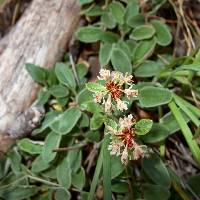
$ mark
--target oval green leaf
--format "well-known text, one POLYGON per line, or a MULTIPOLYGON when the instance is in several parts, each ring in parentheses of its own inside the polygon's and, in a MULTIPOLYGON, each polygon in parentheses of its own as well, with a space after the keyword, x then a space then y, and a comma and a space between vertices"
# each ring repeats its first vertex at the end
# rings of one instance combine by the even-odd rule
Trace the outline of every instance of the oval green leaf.
POLYGON ((147 60, 145 61, 137 67, 134 73, 135 76, 140 77, 149 77, 157 75, 163 68, 163 67, 156 62, 155 61, 147 60))
POLYGON ((79 109, 75 108, 69 108, 63 113, 57 117, 57 121, 50 125, 51 129, 57 133, 64 135, 70 132, 74 127, 81 116, 81 111, 79 109))
POLYGON ((98 42, 96 41, 100 40, 102 32, 100 28, 92 26, 86 26, 88 27, 83 27, 79 28, 77 32, 76 33, 76 38, 82 42, 89 43, 98 42))
POLYGON ((141 41, 138 45, 135 50, 134 58, 135 62, 140 62, 150 56, 153 51, 155 47, 156 43, 154 39, 150 39, 152 40, 141 41))
POLYGON ((90 82, 86 84, 86 88, 90 91, 95 93, 100 92, 106 92, 107 91, 106 87, 105 87, 102 85, 98 83, 90 82))
POLYGON ((124 7, 120 2, 114 2, 109 5, 110 12, 111 12, 113 17, 115 21, 121 25, 124 23, 125 8, 124 7))
POLYGON ((155 183, 162 186, 169 188, 171 183, 171 181, 170 176, 166 167, 160 158, 155 154, 151 154, 150 157, 146 158, 144 158, 142 163, 142 167, 147 176, 155 183))
POLYGON ((58 183, 66 189, 69 189, 71 185, 71 168, 69 163, 67 159, 68 158, 64 158, 58 165, 56 169, 56 171, 58 183))
POLYGON ((73 90, 75 89, 76 85, 76 84, 72 70, 71 70, 67 64, 63 63, 57 63, 55 67, 55 72, 58 79, 61 83, 65 85, 69 88, 73 90))
POLYGON ((26 138, 19 140, 19 142, 17 144, 19 148, 19 149, 32 155, 36 154, 40 154, 42 151, 42 147, 43 147, 40 143, 40 142, 33 141, 27 138, 26 138))
POLYGON ((51 162, 52 161, 53 161, 57 154, 56 152, 53 152, 53 149, 55 149, 59 147, 62 136, 61 135, 56 133, 52 131, 53 132, 50 132, 47 136, 45 140, 45 142, 42 153, 42 159, 47 163, 51 162))
POLYGON ((164 125, 159 123, 154 123, 152 127, 152 128, 148 134, 141 137, 144 142, 147 143, 155 143, 160 142, 166 139, 170 134, 170 133, 167 126, 164 125))
POLYGON ((61 85, 54 85, 50 87, 49 90, 49 91, 51 94, 52 95, 55 97, 65 97, 69 94, 69 90, 65 87, 61 85))
POLYGON ((136 123, 135 126, 135 133, 138 135, 144 135, 148 133, 151 129, 153 124, 153 121, 149 119, 142 119, 136 123))
POLYGON ((104 43, 106 44, 101 44, 100 48, 99 57, 100 65, 103 66, 107 65, 109 62, 111 57, 112 49, 112 44, 108 43, 104 43))
POLYGON ((168 89, 156 87, 151 86, 147 86, 143 88, 140 91, 138 96, 140 104, 143 107, 154 107, 166 104, 170 102, 172 98, 172 93, 168 89))
POLYGON ((113 66, 115 70, 125 73, 127 72, 127 73, 131 74, 132 72, 132 65, 130 60, 128 56, 125 52, 118 48, 113 48, 111 56, 111 61, 113 66))
POLYGON ((130 38, 135 40, 139 40, 150 39, 155 33, 155 28, 154 30, 153 26, 149 25, 141 25, 134 29, 130 35, 130 38))
POLYGON ((156 31, 156 33, 157 43, 162 46, 166 46, 170 44, 172 41, 172 36, 169 30, 169 29, 166 24, 165 24, 159 20, 152 20, 151 22, 154 27, 156 31))

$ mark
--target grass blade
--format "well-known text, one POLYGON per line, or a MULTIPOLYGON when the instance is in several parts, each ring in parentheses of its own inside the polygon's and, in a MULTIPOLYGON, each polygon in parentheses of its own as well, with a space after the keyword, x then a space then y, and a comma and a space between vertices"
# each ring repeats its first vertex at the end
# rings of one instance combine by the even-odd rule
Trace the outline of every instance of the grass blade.
POLYGON ((176 103, 185 113, 198 128, 200 126, 200 122, 198 118, 197 118, 195 114, 193 114, 193 113, 187 106, 186 107, 184 102, 183 104, 182 98, 181 98, 174 94, 173 97, 174 95, 174 99, 176 103))
POLYGON ((171 101, 168 105, 174 116, 176 118, 177 122, 179 125, 184 136, 191 151, 195 160, 196 160, 199 165, 200 165, 200 151, 199 147, 197 143, 193 138, 192 132, 191 131, 182 115, 174 101, 171 101))
POLYGON ((103 147, 102 145, 101 149, 98 159, 97 164, 95 170, 95 171, 91 185, 89 193, 88 198, 87 200, 93 200, 94 198, 94 196, 97 184, 98 184, 99 176, 101 172, 103 160, 103 147))
POLYGON ((176 95, 175 95, 178 100, 179 98, 180 103, 181 101, 183 105, 184 104, 188 109, 190 109, 193 113, 194 114, 199 118, 200 118, 200 109, 196 107, 187 101, 183 99, 176 95))
POLYGON ((111 169, 110 152, 108 151, 108 147, 110 140, 109 135, 107 135, 104 140, 103 147, 103 186, 104 196, 104 200, 112 199, 111 184, 111 169))

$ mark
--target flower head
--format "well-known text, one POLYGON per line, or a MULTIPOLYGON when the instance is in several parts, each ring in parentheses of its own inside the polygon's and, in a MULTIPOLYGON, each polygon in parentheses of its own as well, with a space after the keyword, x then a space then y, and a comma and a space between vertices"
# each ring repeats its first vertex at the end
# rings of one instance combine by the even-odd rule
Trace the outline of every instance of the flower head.
POLYGON ((126 96, 128 98, 137 96, 137 90, 135 90, 131 89, 133 84, 132 83, 132 75, 128 75, 126 72, 125 76, 122 72, 114 71, 110 72, 110 71, 105 69, 101 69, 99 73, 98 79, 101 80, 105 81, 105 87, 107 92, 101 93, 103 92, 96 92, 95 95, 95 102, 104 104, 106 113, 110 114, 113 109, 116 108, 116 109, 121 111, 126 110, 128 109, 127 104, 128 102, 122 100, 122 97, 126 96), (131 86, 127 89, 126 90, 126 85, 130 85, 131 86))
POLYGON ((133 126, 134 126, 136 122, 133 116, 131 114, 127 116, 129 117, 120 118, 119 120, 118 127, 114 128, 110 127, 107 128, 108 131, 111 135, 111 141, 108 149, 112 152, 109 153, 112 155, 121 155, 121 159, 122 163, 127 164, 129 159, 130 158, 134 160, 136 160, 144 156, 146 152, 146 148, 147 149, 145 145, 138 145, 135 140, 136 135, 135 134, 135 130, 133 126))

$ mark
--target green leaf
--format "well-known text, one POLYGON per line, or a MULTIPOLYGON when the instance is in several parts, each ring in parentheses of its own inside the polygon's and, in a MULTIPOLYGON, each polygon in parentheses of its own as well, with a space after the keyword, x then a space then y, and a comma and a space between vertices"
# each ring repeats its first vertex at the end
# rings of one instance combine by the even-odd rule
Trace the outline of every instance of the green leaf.
POLYGON ((22 157, 17 150, 18 149, 14 149, 8 153, 8 160, 9 160, 11 164, 11 168, 14 173, 17 174, 21 171, 21 163, 22 157))
POLYGON ((39 92, 37 96, 36 104, 37 106, 41 106, 45 105, 48 101, 50 97, 50 92, 44 88, 44 89, 39 92))
POLYGON ((199 173, 191 177, 189 177, 188 184, 197 195, 199 195, 200 193, 200 183, 199 185, 200 181, 200 174, 199 173))
POLYGON ((0 180, 6 175, 9 169, 10 165, 10 161, 5 158, 2 158, 0 164, 0 180))
POLYGON ((43 160, 42 155, 39 155, 32 163, 31 167, 31 171, 35 173, 38 173, 45 170, 49 167, 49 164, 48 164, 43 160))
POLYGON ((91 119, 90 120, 90 129, 92 130, 96 130, 102 126, 104 122, 105 118, 103 114, 99 113, 94 113, 91 119))
POLYGON ((111 188, 113 192, 120 193, 128 193, 129 191, 128 183, 124 182, 118 182, 120 183, 116 183, 112 184, 112 188, 111 188))
POLYGON ((149 77, 157 75, 163 68, 163 67, 156 62, 154 61, 149 60, 145 60, 144 62, 137 67, 134 73, 135 76, 138 77, 149 77))
POLYGON ((61 83, 65 85, 70 89, 74 90, 76 86, 76 84, 72 70, 71 70, 67 64, 63 63, 57 63, 55 67, 55 72, 58 79, 61 83))
POLYGON ((99 154, 95 170, 93 178, 91 184, 89 194, 87 200, 93 200, 93 199, 97 185, 99 180, 99 176, 102 168, 103 160, 103 148, 101 148, 100 154, 99 154))
POLYGON ((127 43, 128 42, 123 41, 119 41, 116 45, 115 43, 115 48, 116 46, 119 50, 120 48, 131 60, 132 54, 131 49, 130 48, 127 43))
POLYGON ((88 131, 86 134, 86 138, 90 141, 95 142, 99 142, 100 140, 100 135, 99 131, 88 131))
POLYGON ((193 71, 198 72, 200 71, 200 63, 193 63, 195 64, 183 65, 176 69, 178 69, 181 68, 179 69, 189 70, 193 71))
POLYGON ((89 91, 97 93, 98 92, 106 92, 107 91, 106 87, 98 83, 92 82, 88 82, 86 85, 86 87, 89 91))
POLYGON ((173 96, 176 103, 180 108, 191 120, 196 126, 197 127, 199 127, 200 126, 200 122, 199 120, 191 110, 185 105, 183 100, 178 95, 174 94, 173 96))
POLYGON ((154 27, 156 31, 156 33, 157 43, 162 46, 166 46, 170 44, 172 41, 172 36, 169 30, 169 29, 164 23, 159 20, 152 20, 151 22, 154 27))
POLYGON ((111 178, 113 179, 119 176, 125 169, 125 168, 120 159, 120 158, 115 155, 111 156, 111 178))
POLYGON ((101 17, 101 21, 107 28, 112 29, 116 26, 116 23, 111 13, 109 12, 104 13, 101 17))
POLYGON ((70 108, 68 109, 64 112, 58 116, 56 121, 50 125, 51 129, 57 133, 64 135, 70 132, 74 127, 78 121, 81 116, 81 111, 77 108, 73 107, 75 108, 70 108))
POLYGON ((89 116, 85 113, 83 111, 80 119, 79 122, 80 127, 83 128, 90 126, 89 125, 89 116))
POLYGON ((199 165, 200 165, 200 149, 196 141, 196 140, 193 139, 193 135, 184 118, 176 105, 172 100, 168 105, 176 120, 179 125, 187 143, 193 155, 193 156, 199 165))
POLYGON ((168 127, 169 126, 166 126, 160 123, 154 123, 152 127, 152 128, 148 134, 141 137, 144 142, 147 143, 155 143, 160 142, 167 138, 170 134, 168 127))
MULTIPOLYGON (((160 120, 161 123, 166 127, 167 127, 169 134, 169 135, 174 133, 180 130, 180 127, 175 118, 173 114, 171 113, 173 112, 169 112, 165 114, 160 120)), ((181 113, 183 117, 187 124, 190 121, 188 117, 187 116, 184 112, 180 110, 181 113)))
POLYGON ((35 129, 33 132, 34 135, 40 133, 41 133, 46 129, 53 123, 58 120, 57 117, 59 114, 57 111, 51 111, 47 112, 42 123, 42 125, 39 129, 35 129))
POLYGON ((130 16, 127 20, 127 24, 133 28, 135 28, 141 25, 144 25, 145 23, 145 19, 143 15, 139 14, 138 15, 134 15, 130 16))
POLYGON ((107 32, 102 32, 100 39, 104 42, 112 43, 116 43, 118 41, 119 37, 120 36, 116 33, 109 31, 105 31, 107 32))
POLYGON ((149 40, 141 41, 138 45, 135 50, 134 61, 137 62, 142 62, 140 61, 144 60, 151 55, 155 47, 156 43, 154 39, 149 40))
POLYGON ((140 91, 138 96, 140 104, 143 107, 154 107, 166 104, 170 102, 172 98, 172 94, 168 89, 156 87, 151 86, 147 86, 143 88, 140 91))
POLYGON ((83 14, 87 16, 99 16, 103 14, 104 14, 105 11, 99 6, 95 4, 91 5, 88 9, 87 7, 85 10, 82 10, 81 14, 83 14))
POLYGON ((157 199, 162 200, 168 200, 170 196, 170 194, 169 190, 162 186, 149 184, 145 183, 143 186, 144 199, 145 198, 147 200, 153 200, 157 199))
POLYGON ((126 9, 124 18, 126 22, 132 21, 131 20, 131 18, 139 14, 139 6, 137 2, 135 1, 129 1, 127 6, 126 9))
POLYGON ((153 124, 153 121, 149 119, 142 119, 136 123, 135 126, 135 133, 138 135, 144 135, 148 133, 151 129, 153 124))
POLYGON ((130 35, 130 38, 135 40, 139 40, 150 39, 155 33, 155 29, 150 25, 141 25, 134 29, 130 35))
POLYGON ((45 140, 45 143, 43 148, 42 155, 43 160, 47 163, 51 162, 55 158, 57 153, 56 152, 52 152, 54 148, 55 149, 58 148, 60 144, 61 139, 61 135, 56 133, 52 131, 53 132, 50 132, 47 136, 45 140))
POLYGON ((63 189, 60 188, 56 190, 55 195, 55 200, 70 200, 71 199, 71 195, 69 191, 64 189, 63 189))
POLYGON ((59 164, 57 167, 56 171, 58 183, 63 187, 66 189, 69 189, 71 185, 71 168, 69 163, 67 159, 65 157, 59 164))
POLYGON ((111 12, 113 17, 115 21, 121 25, 124 23, 125 8, 124 7, 120 2, 114 2, 109 5, 110 12, 111 12))
POLYGON ((89 43, 97 42, 97 41, 101 39, 102 32, 100 28, 92 26, 85 26, 87 27, 83 27, 79 28, 77 32, 76 33, 76 38, 82 42, 89 43))
POLYGON ((142 167, 144 171, 151 180, 155 183, 162 186, 169 188, 171 183, 170 177, 168 171, 166 167, 160 158, 155 154, 151 154, 150 157, 146 158, 144 158, 142 163, 142 167))
POLYGON ((78 3, 81 5, 89 4, 90 3, 94 1, 95 0, 78 0, 78 3))
POLYGON ((22 200, 27 199, 34 195, 38 192, 38 188, 35 186, 22 186, 18 185, 20 186, 15 186, 3 189, 2 191, 0 188, 0 197, 1 197, 6 200, 22 200))
POLYGON ((32 155, 36 154, 40 154, 42 151, 42 147, 44 146, 39 143, 41 142, 38 142, 31 140, 27 138, 26 138, 19 140, 17 143, 17 144, 19 148, 19 149, 32 155))
POLYGON ((72 185, 77 188, 77 189, 82 190, 83 186, 84 188, 85 182, 85 171, 83 167, 81 167, 81 168, 77 173, 72 175, 72 185))
POLYGON ((45 69, 42 68, 38 66, 33 64, 27 63, 26 65, 26 69, 33 79, 37 82, 41 84, 45 84, 46 82, 46 74, 47 76, 45 69))
POLYGON ((93 99, 93 93, 87 89, 85 88, 79 92, 76 98, 76 102, 78 105, 82 105, 81 104, 86 102, 93 101, 94 97, 93 99))
POLYGON ((81 109, 84 110, 85 110, 92 113, 96 113, 103 112, 103 109, 101 105, 96 103, 93 101, 87 101, 89 102, 85 102, 80 105, 81 109))
POLYGON ((113 66, 116 71, 120 71, 121 72, 126 73, 126 72, 130 74, 132 73, 132 66, 131 62, 129 58, 125 52, 118 48, 113 48, 111 56, 111 61, 113 66))
POLYGON ((111 57, 112 49, 112 44, 106 43, 105 44, 101 43, 100 49, 99 56, 100 65, 103 66, 107 65, 109 62, 111 57))
POLYGON ((69 94, 69 90, 65 87, 61 85, 54 85, 50 87, 49 90, 49 91, 51 94, 52 95, 55 97, 65 97, 69 94))
POLYGON ((70 150, 68 153, 68 157, 67 158, 68 160, 73 173, 75 173, 80 169, 82 160, 82 151, 78 149, 74 150, 70 150))

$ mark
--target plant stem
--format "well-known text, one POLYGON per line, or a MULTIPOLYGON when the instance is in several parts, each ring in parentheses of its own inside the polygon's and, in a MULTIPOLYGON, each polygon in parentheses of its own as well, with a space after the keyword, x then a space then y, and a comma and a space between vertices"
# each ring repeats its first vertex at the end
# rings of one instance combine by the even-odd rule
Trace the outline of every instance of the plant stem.
POLYGON ((51 150, 54 152, 64 152, 70 150, 74 150, 80 148, 81 148, 87 145, 87 143, 81 143, 81 144, 73 146, 68 147, 64 147, 51 150))

